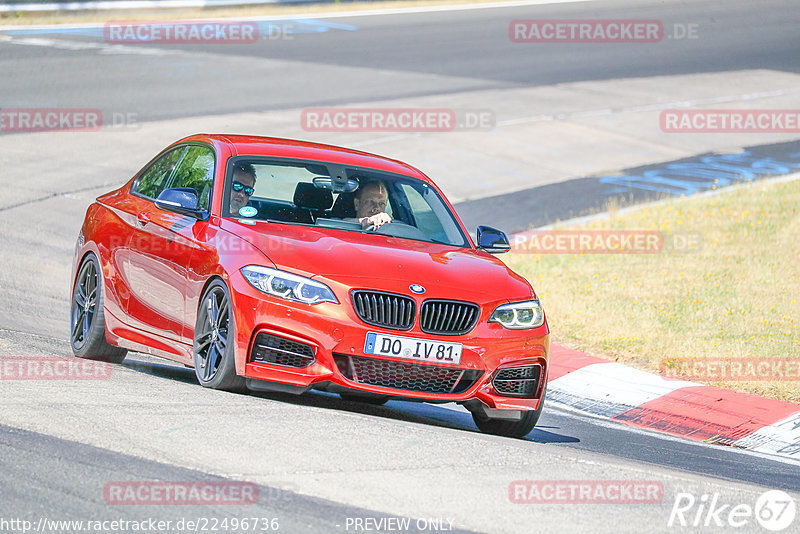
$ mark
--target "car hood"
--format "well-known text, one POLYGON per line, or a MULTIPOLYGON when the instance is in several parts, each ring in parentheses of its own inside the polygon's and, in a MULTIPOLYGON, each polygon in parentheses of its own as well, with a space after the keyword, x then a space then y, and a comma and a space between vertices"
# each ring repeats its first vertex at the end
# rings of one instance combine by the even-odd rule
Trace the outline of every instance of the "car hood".
POLYGON ((379 235, 258 221, 253 224, 243 224, 233 220, 223 220, 223 228, 236 234, 253 244, 280 269, 311 277, 323 278, 350 286, 400 291, 407 294, 409 284, 419 284, 426 288, 426 297, 436 297, 448 292, 448 298, 454 298, 452 292, 456 291, 465 298, 470 295, 513 300, 529 299, 533 293, 527 281, 509 269, 502 261, 483 251, 379 235))

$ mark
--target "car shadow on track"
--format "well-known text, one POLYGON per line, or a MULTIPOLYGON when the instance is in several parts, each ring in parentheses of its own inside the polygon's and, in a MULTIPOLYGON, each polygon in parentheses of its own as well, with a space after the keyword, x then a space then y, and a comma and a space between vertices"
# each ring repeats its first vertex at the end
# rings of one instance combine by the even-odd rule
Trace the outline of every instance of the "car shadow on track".
MULTIPOLYGON (((192 384, 197 384, 197 380, 193 369, 182 366, 180 364, 158 363, 131 358, 132 354, 130 352, 127 358, 119 365, 130 370, 153 376, 182 382, 192 384)), ((149 357, 145 355, 136 354, 136 356, 149 357)))
MULTIPOLYGON (((274 392, 252 391, 243 394, 278 402, 367 415, 458 430, 464 430, 480 433, 473 421, 471 414, 464 408, 452 403, 442 405, 417 402, 390 400, 384 405, 373 405, 361 402, 342 399, 338 394, 313 390, 301 395, 274 392)), ((183 367, 178 364, 158 363, 128 357, 121 365, 130 370, 157 377, 195 385, 200 388, 193 369, 183 367)), ((545 426, 547 413, 545 408, 542 422, 522 440, 538 443, 578 443, 580 439, 551 431, 557 428, 545 426)), ((136 356, 149 357, 137 354, 136 356)))

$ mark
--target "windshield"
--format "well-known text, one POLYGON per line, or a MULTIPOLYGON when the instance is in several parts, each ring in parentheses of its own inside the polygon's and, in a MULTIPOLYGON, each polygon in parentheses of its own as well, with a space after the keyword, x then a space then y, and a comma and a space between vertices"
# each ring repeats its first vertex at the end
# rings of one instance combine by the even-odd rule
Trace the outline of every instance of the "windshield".
POLYGON ((240 219, 260 220, 378 234, 469 248, 468 241, 450 210, 435 189, 425 182, 414 178, 362 168, 334 166, 319 162, 280 161, 240 158, 232 158, 228 166, 222 216, 240 219), (383 212, 391 218, 391 222, 378 228, 364 227, 359 220, 383 212), (343 176, 349 185, 344 192, 334 191, 331 178, 333 170, 337 176, 343 176))

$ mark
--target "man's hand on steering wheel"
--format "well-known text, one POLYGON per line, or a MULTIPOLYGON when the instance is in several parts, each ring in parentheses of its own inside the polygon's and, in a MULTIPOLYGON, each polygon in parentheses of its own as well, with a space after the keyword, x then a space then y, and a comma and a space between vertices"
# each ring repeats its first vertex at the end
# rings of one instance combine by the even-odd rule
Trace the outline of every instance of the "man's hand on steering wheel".
POLYGON ((386 223, 392 222, 392 218, 386 212, 382 212, 375 215, 369 217, 365 217, 358 219, 362 226, 362 229, 367 230, 376 230, 386 223))

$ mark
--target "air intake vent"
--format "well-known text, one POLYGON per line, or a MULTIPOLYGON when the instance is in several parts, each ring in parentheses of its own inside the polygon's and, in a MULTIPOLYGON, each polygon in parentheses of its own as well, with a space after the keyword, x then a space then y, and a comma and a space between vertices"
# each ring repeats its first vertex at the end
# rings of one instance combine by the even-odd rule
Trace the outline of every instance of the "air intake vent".
POLYGON ((444 335, 461 335, 470 331, 475 325, 479 317, 480 308, 477 304, 467 302, 444 300, 427 300, 422 304, 420 318, 420 329, 426 333, 444 335))
POLYGON ((491 384, 499 395, 507 396, 533 398, 537 394, 542 367, 538 365, 499 369, 491 384))
POLYGON ((250 361, 299 368, 307 367, 315 361, 315 356, 312 346, 306 344, 270 334, 260 333, 257 337, 252 351, 250 361))
POLYGON ((415 303, 413 299, 401 295, 379 292, 358 290, 352 292, 352 300, 355 311, 361 320, 368 324, 396 330, 408 330, 413 326, 415 315, 415 303))
POLYGON ((378 359, 365 357, 334 354, 334 358, 341 373, 349 380, 354 382, 408 391, 442 394, 455 394, 464 392, 474 385, 483 374, 483 371, 471 370, 378 359))

